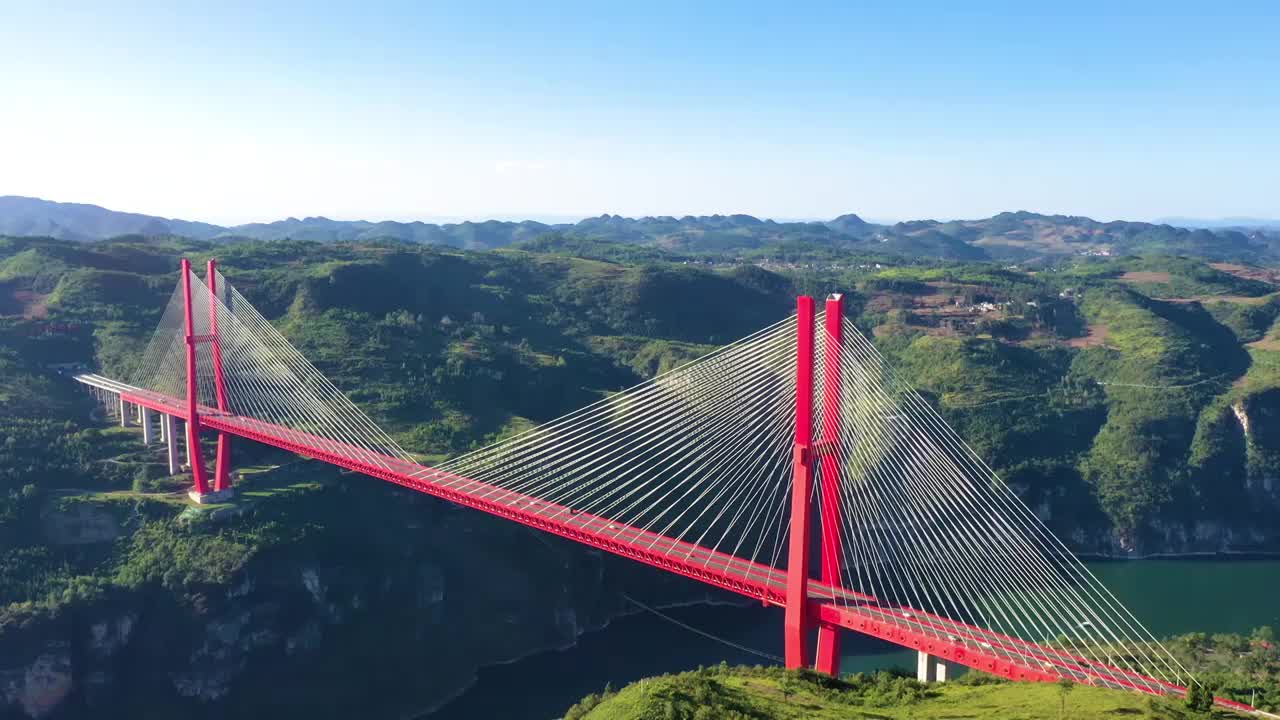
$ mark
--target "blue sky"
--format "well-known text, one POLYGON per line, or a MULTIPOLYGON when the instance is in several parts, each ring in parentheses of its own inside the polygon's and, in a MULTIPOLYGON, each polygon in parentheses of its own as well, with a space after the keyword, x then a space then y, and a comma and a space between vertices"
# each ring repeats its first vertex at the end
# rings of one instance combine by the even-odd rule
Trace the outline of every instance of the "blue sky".
POLYGON ((925 3, 417 3, 299 4, 143 2, 23 3, 0 0, 0 191, 226 224, 319 214, 341 218, 544 217, 745 212, 774 218, 826 217, 853 211, 872 218, 977 217, 1012 208, 1135 219, 1169 216, 1280 216, 1280 3, 925 3))

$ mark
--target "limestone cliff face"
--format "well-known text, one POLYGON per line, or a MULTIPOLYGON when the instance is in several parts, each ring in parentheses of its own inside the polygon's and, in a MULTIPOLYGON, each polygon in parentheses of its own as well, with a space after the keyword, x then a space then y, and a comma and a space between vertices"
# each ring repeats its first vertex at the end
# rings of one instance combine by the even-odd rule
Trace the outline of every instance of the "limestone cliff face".
POLYGON ((1213 521, 1158 521, 1147 524, 1141 535, 1121 533, 1109 528, 1079 528, 1066 536, 1067 544, 1080 554, 1121 559, 1138 559, 1154 557, 1267 553, 1276 546, 1277 538, 1274 530, 1247 524, 1236 525, 1213 521))
POLYGON ((29 718, 47 718, 60 708, 70 694, 73 686, 73 678, 70 656, 65 643, 51 640, 29 663, 10 668, 0 669, 0 701, 17 708, 29 718))
POLYGON ((1280 455, 1274 443, 1280 439, 1280 393, 1271 391, 1248 396, 1232 404, 1231 409, 1238 422, 1245 439, 1247 464, 1246 488, 1255 498, 1265 501, 1273 501, 1280 493, 1280 455))
POLYGON ((1167 485, 1157 491, 1165 496, 1154 516, 1132 531, 1119 532, 1087 497, 1095 489, 1083 484, 1074 492, 1036 498, 1035 510, 1079 552, 1122 558, 1137 558, 1166 555, 1274 553, 1280 550, 1280 528, 1274 520, 1280 513, 1280 390, 1265 390, 1207 406, 1202 416, 1184 465, 1169 469, 1167 485), (1072 507, 1075 513, 1063 509, 1072 507))

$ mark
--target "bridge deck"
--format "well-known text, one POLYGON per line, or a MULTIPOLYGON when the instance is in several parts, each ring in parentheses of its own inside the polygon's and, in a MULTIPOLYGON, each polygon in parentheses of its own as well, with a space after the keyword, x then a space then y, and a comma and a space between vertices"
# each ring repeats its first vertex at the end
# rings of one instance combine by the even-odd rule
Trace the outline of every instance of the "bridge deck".
MULTIPOLYGON (((238 416, 202 405, 199 418, 205 427, 284 449, 473 508, 778 606, 785 605, 785 571, 515 492, 400 459, 248 417, 238 416)), ((1157 695, 1181 694, 1185 688, 1126 669, 1075 656, 1061 649, 1041 645, 909 607, 887 605, 876 598, 811 580, 808 594, 818 621, 869 635, 955 663, 1012 679, 1046 681, 1068 678, 1078 682, 1157 695)), ((137 388, 96 374, 76 375, 77 381, 117 393, 126 401, 181 418, 188 417, 185 400, 137 388)), ((1219 698, 1219 705, 1252 712, 1249 706, 1219 698)))

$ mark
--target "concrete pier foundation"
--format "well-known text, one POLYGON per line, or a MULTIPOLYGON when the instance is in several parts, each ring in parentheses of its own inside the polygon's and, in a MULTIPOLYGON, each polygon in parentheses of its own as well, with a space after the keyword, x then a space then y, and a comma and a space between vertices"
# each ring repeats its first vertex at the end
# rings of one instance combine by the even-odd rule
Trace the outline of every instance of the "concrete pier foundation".
POLYGON ((941 659, 922 651, 918 651, 917 666, 917 680, 922 683, 941 682, 947 681, 949 674, 949 663, 941 659))
POLYGON ((220 491, 212 491, 201 494, 194 490, 189 491, 188 495, 191 500, 198 504, 209 504, 226 502, 234 497, 234 491, 231 487, 220 491))

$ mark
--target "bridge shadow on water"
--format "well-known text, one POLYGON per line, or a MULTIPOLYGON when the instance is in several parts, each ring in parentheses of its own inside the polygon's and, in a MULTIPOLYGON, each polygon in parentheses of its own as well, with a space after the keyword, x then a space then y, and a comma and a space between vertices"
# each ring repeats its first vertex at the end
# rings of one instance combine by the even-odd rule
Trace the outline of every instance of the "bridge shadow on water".
MULTIPOLYGON (((587 694, 601 691, 607 683, 616 688, 645 677, 694 669, 726 662, 732 665, 770 664, 764 658, 699 635, 653 614, 642 612, 613 620, 606 629, 582 635, 574 648, 537 653, 512 663, 482 669, 475 685, 452 702, 420 720, 470 720, 483 717, 506 718, 513 720, 553 720, 587 694)), ((698 605, 662 610, 665 615, 724 640, 774 656, 782 655, 781 610, 754 606, 698 605)), ((882 641, 853 633, 843 633, 843 670, 849 673, 891 668, 914 669, 915 653, 882 641)))

